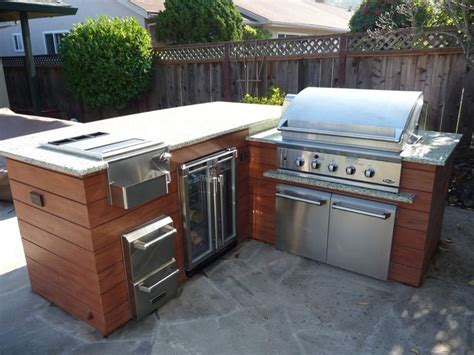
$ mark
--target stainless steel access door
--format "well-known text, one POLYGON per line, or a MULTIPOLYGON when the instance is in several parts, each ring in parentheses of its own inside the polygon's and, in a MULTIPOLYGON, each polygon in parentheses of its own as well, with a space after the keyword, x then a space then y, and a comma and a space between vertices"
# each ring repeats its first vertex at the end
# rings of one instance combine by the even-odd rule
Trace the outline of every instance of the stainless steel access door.
POLYGON ((389 267, 392 240, 397 207, 393 205, 387 204, 345 196, 333 194, 331 201, 331 210, 329 228, 327 256, 327 263, 339 267, 383 280, 387 280, 389 267))
POLYGON ((298 255, 322 262, 326 262, 326 257, 329 219, 329 205, 331 194, 324 192, 286 185, 277 185, 276 190, 276 248, 298 255))

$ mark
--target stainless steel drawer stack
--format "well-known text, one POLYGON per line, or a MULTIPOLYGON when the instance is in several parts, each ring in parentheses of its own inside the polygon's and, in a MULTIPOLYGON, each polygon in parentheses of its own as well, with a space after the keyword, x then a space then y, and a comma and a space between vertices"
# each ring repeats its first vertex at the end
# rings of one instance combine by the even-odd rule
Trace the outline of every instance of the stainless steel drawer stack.
POLYGON ((176 234, 172 219, 168 216, 162 216, 122 236, 123 248, 126 266, 130 300, 133 317, 138 320, 155 310, 177 295, 178 282, 177 277, 179 272, 174 256, 174 241, 176 234))

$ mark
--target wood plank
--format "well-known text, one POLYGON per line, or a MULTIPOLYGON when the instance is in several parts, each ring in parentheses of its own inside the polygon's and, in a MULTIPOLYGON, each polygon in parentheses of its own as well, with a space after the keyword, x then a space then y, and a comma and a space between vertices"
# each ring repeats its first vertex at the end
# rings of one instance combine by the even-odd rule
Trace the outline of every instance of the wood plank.
POLYGON ((83 179, 53 171, 10 159, 6 159, 10 179, 32 185, 36 187, 65 197, 78 202, 85 204, 92 202, 96 199, 104 198, 107 196, 106 185, 101 184, 104 175, 98 176, 92 175, 83 179), (96 187, 93 193, 86 194, 86 190, 85 185, 96 187))
POLYGON ((435 172, 437 167, 436 165, 426 164, 419 163, 406 161, 403 161, 402 164, 402 168, 403 170, 408 169, 419 170, 431 172, 435 172))
POLYGON ((82 304, 81 300, 75 298, 74 295, 69 295, 60 289, 53 285, 51 281, 46 277, 39 277, 29 271, 31 287, 33 292, 36 292, 63 310, 71 314, 99 331, 103 336, 108 334, 104 318, 101 314, 94 312, 88 307, 82 304))
POLYGON ((32 207, 64 219, 71 222, 88 228, 90 226, 88 210, 86 205, 77 202, 35 187, 18 182, 11 179, 10 184, 12 190, 12 194, 16 200, 20 201, 32 207), (30 193, 36 193, 41 195, 44 205, 42 206, 35 205, 31 200, 30 193))
POLYGON ((420 191, 425 192, 432 192, 434 186, 435 174, 432 172, 423 171, 419 170, 415 170, 404 168, 406 169, 402 169, 401 182, 401 189, 407 189, 420 191))
POLYGON ((399 282, 416 287, 420 287, 422 279, 423 276, 422 271, 408 266, 402 265, 391 261, 390 266, 388 279, 390 280, 399 282))
POLYGON ((412 204, 408 203, 401 203, 399 204, 401 208, 420 211, 429 212, 431 208, 433 194, 429 192, 423 192, 414 190, 406 189, 402 189, 401 191, 403 192, 415 194, 415 199, 412 204))
POLYGON ((80 299, 82 304, 86 306, 91 312, 99 314, 103 314, 101 296, 93 286, 88 287, 83 284, 78 284, 75 280, 59 270, 52 269, 47 267, 28 256, 27 259, 29 275, 34 278, 48 279, 54 288, 61 290, 69 295, 74 295, 75 298, 80 299))
POLYGON ((41 210, 32 207, 14 199, 14 205, 18 219, 26 222, 72 243, 89 250, 93 251, 94 249, 91 232, 90 230, 86 228, 60 218, 41 210))
POLYGON ((391 252, 391 262, 411 267, 417 269, 422 269, 423 261, 423 255, 424 255, 423 251, 409 248, 397 245, 393 245, 391 252))
POLYGON ((36 227, 24 221, 19 220, 19 227, 21 236, 30 242, 54 253, 75 264, 79 267, 91 272, 97 272, 96 265, 96 259, 94 254, 92 251, 85 249, 36 227))
POLYGON ((422 251, 425 249, 426 233, 421 231, 414 230, 399 226, 395 226, 393 241, 393 245, 396 245, 422 251))
POLYGON ((276 147, 269 148, 265 147, 250 147, 250 158, 251 164, 262 164, 275 167, 276 169, 277 163, 277 152, 276 147))
POLYGON ((396 225, 402 227, 409 229, 425 232, 428 230, 429 214, 425 212, 403 209, 405 208, 400 208, 398 212, 398 216, 396 220, 396 225))
POLYGON ((131 314, 129 302, 125 302, 117 308, 112 311, 104 316, 105 320, 105 330, 102 334, 106 336, 110 334, 124 324, 131 319, 131 314))

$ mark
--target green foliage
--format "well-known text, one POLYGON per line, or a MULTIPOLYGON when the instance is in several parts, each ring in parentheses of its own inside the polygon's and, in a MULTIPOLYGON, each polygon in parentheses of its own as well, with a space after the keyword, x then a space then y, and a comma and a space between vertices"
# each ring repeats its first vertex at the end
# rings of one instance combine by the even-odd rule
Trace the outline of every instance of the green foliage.
POLYGON ((158 41, 174 44, 184 44, 238 40, 242 39, 243 24, 241 16, 239 12, 234 6, 231 0, 165 0, 165 10, 158 13, 156 20, 156 33, 158 41))
POLYGON ((285 94, 278 88, 272 85, 268 90, 267 96, 262 97, 252 96, 248 93, 244 95, 243 101, 246 103, 260 104, 271 105, 283 105, 285 94))
POLYGON ((75 25, 60 43, 60 58, 63 65, 65 77, 73 93, 84 101, 89 107, 108 108, 121 108, 132 98, 142 93, 149 83, 152 66, 152 58, 151 39, 149 34, 139 23, 135 18, 109 18, 105 16, 100 16, 96 20, 88 19, 84 23, 75 25))
POLYGON ((261 28, 249 26, 250 25, 245 25, 243 28, 243 34, 242 39, 245 40, 263 40, 270 39, 272 36, 271 32, 261 28))
POLYGON ((428 27, 449 25, 449 18, 443 8, 434 0, 380 0, 376 1, 372 0, 364 0, 359 7, 354 13, 349 23, 350 31, 357 32, 376 29, 378 22, 383 14, 387 13, 391 13, 391 20, 396 28, 401 28, 413 26, 420 27, 428 27), (397 7, 404 4, 417 10, 414 13, 414 25, 408 14, 397 11, 397 7))

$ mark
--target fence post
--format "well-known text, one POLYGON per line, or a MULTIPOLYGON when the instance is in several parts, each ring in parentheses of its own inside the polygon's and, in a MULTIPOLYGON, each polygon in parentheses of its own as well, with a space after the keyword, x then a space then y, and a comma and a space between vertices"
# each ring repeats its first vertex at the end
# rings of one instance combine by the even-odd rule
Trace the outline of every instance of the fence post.
POLYGON ((230 50, 231 42, 226 42, 224 45, 224 51, 223 68, 222 73, 223 71, 223 85, 224 97, 224 101, 231 101, 231 96, 230 75, 230 70, 231 72, 230 63, 230 50))
POLYGON ((345 86, 345 79, 347 55, 348 45, 348 35, 346 34, 341 34, 340 36, 339 47, 339 53, 338 74, 338 86, 342 88, 345 86))

